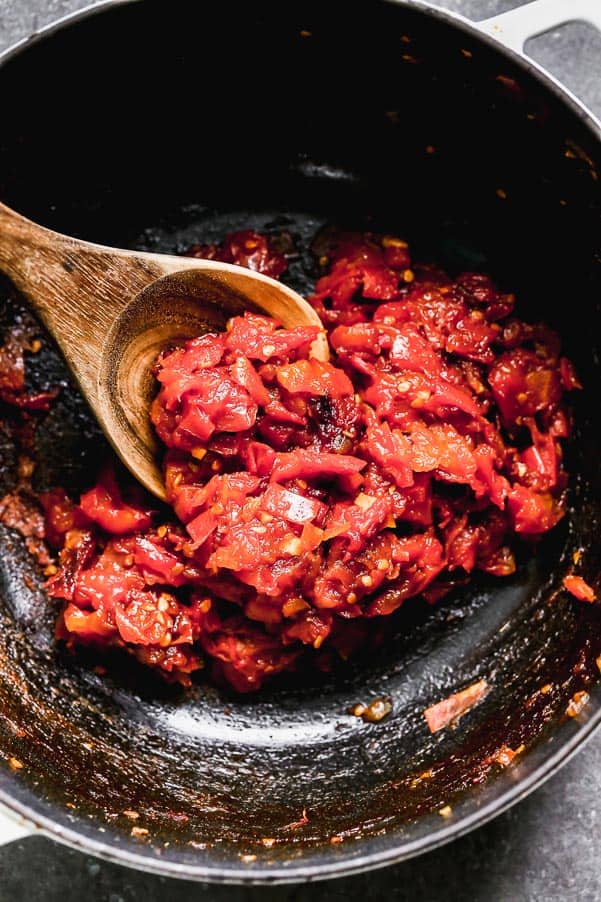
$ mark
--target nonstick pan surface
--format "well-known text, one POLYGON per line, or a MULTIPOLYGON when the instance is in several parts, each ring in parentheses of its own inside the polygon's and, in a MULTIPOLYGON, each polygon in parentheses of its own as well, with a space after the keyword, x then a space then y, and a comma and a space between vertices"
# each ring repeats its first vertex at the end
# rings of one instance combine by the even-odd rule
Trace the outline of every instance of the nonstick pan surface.
MULTIPOLYGON (((510 579, 476 581, 434 607, 412 600, 391 623, 388 641, 375 658, 356 660, 328 677, 279 680, 254 697, 231 697, 200 681, 190 693, 169 687, 128 661, 69 654, 53 641, 54 609, 40 588, 40 575, 16 533, 0 528, 0 800, 55 837, 92 852, 160 873, 219 881, 312 880, 381 865, 424 851, 482 822, 533 788, 579 747, 601 717, 597 659, 601 653, 601 621, 598 606, 579 604, 560 588, 575 551, 582 550, 582 574, 594 582, 599 572, 599 312, 601 253, 598 131, 581 109, 536 70, 446 17, 400 2, 340 2, 191 4, 145 0, 77 18, 9 57, 0 71, 0 198, 46 226, 107 244, 173 252, 241 227, 292 231, 302 252, 289 271, 292 287, 307 292, 315 275, 308 243, 321 224, 391 229, 410 240, 418 258, 439 261, 452 271, 480 268, 517 293, 519 316, 543 319, 558 330, 586 388, 576 402, 577 433, 569 449, 570 514, 510 579), (492 686, 487 698, 454 729, 430 736, 422 710, 483 677, 492 686), (371 725, 348 714, 350 705, 385 695, 392 699, 393 714, 371 725), (577 720, 564 716, 570 697, 585 688, 592 698, 577 720), (526 750, 505 770, 491 758, 502 745, 526 750)), ((73 492, 90 482, 107 448, 50 341, 30 362, 31 385, 65 384, 60 397, 36 431, 36 486, 63 485, 73 492)), ((0 493, 17 482, 18 442, 1 412, 0 493)), ((5 329, 27 312, 6 280, 1 285, 1 325, 5 329)))

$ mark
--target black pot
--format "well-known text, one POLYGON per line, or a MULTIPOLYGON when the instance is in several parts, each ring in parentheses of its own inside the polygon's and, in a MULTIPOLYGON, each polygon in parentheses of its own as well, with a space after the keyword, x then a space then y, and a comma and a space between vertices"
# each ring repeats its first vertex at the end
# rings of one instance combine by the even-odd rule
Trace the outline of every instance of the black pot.
MULTIPOLYGON (((558 330, 586 388, 576 402, 577 433, 569 451, 571 514, 512 579, 477 583, 433 608, 411 601, 391 624, 390 641, 376 659, 357 661, 327 679, 274 684, 257 698, 228 698, 201 684, 187 696, 117 662, 107 675, 98 674, 94 657, 69 655, 52 640, 53 610, 37 585, 39 578, 16 535, 1 529, 0 682, 0 799, 10 811, 51 836, 89 852, 163 874, 218 881, 291 881, 339 875, 391 863, 427 850, 485 821, 532 790, 581 746, 601 717, 596 660, 601 652, 600 608, 578 603, 559 588, 576 549, 582 549, 582 574, 593 583, 599 576, 599 463, 599 300, 601 296, 600 129, 583 107, 540 69, 460 19, 414 2, 276 2, 199 4, 147 2, 109 5, 72 17, 5 55, 1 72, 0 198, 24 214, 55 229, 108 244, 171 251, 245 225, 284 224, 306 240, 323 222, 389 228, 411 240, 418 257, 437 259, 452 270, 481 268, 518 293, 518 311, 525 319, 543 318, 558 330), (422 709, 483 677, 492 691, 455 729, 430 736, 422 709), (376 725, 348 715, 349 705, 386 695, 393 700, 393 714, 376 725), (586 689, 592 697, 577 719, 564 716, 570 696, 586 689), (502 745, 525 750, 505 769, 491 760, 502 745)), ((67 388, 38 433, 38 480, 76 488, 90 478, 103 444, 77 393, 67 388)), ((33 380, 67 378, 57 352, 47 347, 32 366, 33 380)), ((0 489, 14 484, 16 451, 10 435, 2 433, 0 489)), ((527 21, 521 9, 497 20, 514 42, 527 21)), ((20 301, 6 282, 1 318, 5 325, 20 312, 20 301)), ((295 287, 307 289, 307 258, 292 267, 295 287)))

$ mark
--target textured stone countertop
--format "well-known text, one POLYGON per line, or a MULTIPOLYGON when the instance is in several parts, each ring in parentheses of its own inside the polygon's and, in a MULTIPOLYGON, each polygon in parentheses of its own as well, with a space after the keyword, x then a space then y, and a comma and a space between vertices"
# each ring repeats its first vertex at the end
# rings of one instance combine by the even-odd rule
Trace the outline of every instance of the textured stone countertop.
MULTIPOLYGON (((350 900, 408 902, 595 902, 601 898, 601 734, 597 734, 579 755, 535 793, 481 829, 427 855, 393 868, 345 879, 306 886, 243 889, 187 883, 143 874, 85 856, 38 836, 0 849, 0 902, 139 902, 189 902, 202 899, 212 902, 339 902, 350 900)), ((601 35, 576 22, 533 40, 527 49, 601 116, 601 35)), ((0 49, 72 11, 88 5, 87 0, 0 0, 0 49)), ((520 5, 519 0, 437 0, 438 5, 480 19, 520 5)))

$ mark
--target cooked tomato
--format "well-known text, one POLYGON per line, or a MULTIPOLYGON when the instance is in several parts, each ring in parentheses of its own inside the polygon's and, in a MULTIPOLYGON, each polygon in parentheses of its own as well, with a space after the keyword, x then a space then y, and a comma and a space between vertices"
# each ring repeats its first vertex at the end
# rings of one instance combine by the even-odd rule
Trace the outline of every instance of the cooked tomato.
MULTIPOLYGON (((480 570, 501 578, 515 572, 515 539, 531 542, 554 526, 565 512, 561 440, 569 436, 570 420, 562 395, 580 386, 574 368, 560 353, 558 338, 544 327, 513 318, 514 296, 500 293, 488 276, 467 272, 454 281, 434 267, 412 267, 408 245, 398 237, 326 231, 314 242, 322 273, 311 301, 329 332, 331 362, 321 362, 310 355, 318 327, 283 328, 272 319, 252 313, 232 318, 223 334, 202 335, 162 355, 155 368, 159 387, 151 418, 166 451, 164 462, 166 493, 174 514, 156 512, 131 486, 107 470, 76 505, 59 489, 42 497, 49 540, 60 548, 60 570, 47 582, 50 594, 64 601, 57 634, 70 640, 123 646, 144 663, 185 684, 208 661, 215 676, 241 691, 257 690, 267 678, 321 655, 346 657, 366 642, 373 624, 418 594, 432 603, 480 570)), ((196 246, 190 253, 240 264, 277 277, 287 261, 272 239, 247 231, 229 236, 222 245, 196 246)), ((470 687, 460 705, 444 703, 425 712, 433 731, 474 704, 470 687)), ((16 354, 16 376, 6 364, 12 345, 0 357, 0 388, 22 390, 21 358, 16 354)), ((564 585, 577 597, 591 601, 595 594, 580 577, 568 576, 564 585)))

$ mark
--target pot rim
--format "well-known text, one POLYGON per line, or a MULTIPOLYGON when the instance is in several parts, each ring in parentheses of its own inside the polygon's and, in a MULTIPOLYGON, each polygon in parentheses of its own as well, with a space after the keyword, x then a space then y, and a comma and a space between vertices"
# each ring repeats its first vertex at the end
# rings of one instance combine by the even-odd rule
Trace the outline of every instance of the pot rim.
MULTIPOLYGON (((474 810, 412 841, 396 840, 392 833, 363 840, 366 844, 390 843, 386 847, 352 855, 357 843, 337 845, 320 861, 311 853, 314 863, 300 861, 293 865, 263 864, 258 860, 249 865, 241 861, 236 865, 196 865, 160 859, 153 850, 148 854, 136 850, 132 840, 129 845, 100 840, 44 814, 0 786, 0 819, 5 809, 7 815, 39 833, 84 853, 91 854, 108 861, 166 877, 233 885, 269 885, 311 882, 352 875, 389 866, 438 848, 486 823, 532 793, 569 761, 591 738, 601 723, 601 692, 597 686, 586 709, 587 718, 580 723, 573 720, 559 727, 554 736, 560 731, 569 733, 558 748, 549 743, 541 744, 530 752, 531 771, 516 782, 506 781, 508 785, 501 793, 474 810)), ((601 142, 601 122, 578 97, 538 63, 506 46, 498 39, 480 29, 478 24, 459 14, 422 0, 384 0, 388 3, 414 10, 452 26, 498 51, 527 73, 531 74, 574 113, 597 140, 601 142)), ((100 0, 63 16, 0 52, 0 67, 30 46, 71 25, 118 6, 133 5, 141 0, 100 0)))

